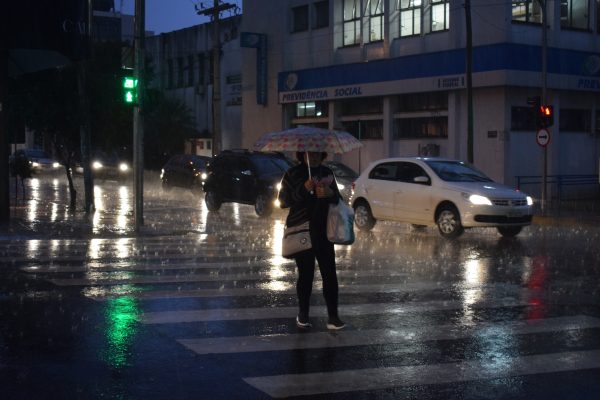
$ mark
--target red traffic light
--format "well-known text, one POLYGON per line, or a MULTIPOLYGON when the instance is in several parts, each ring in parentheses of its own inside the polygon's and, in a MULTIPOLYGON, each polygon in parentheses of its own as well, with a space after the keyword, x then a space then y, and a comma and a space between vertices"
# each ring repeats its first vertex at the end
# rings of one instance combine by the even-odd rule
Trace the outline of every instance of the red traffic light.
POLYGON ((553 106, 551 105, 540 105, 539 108, 539 123, 541 127, 545 128, 553 125, 554 120, 553 113, 553 106))

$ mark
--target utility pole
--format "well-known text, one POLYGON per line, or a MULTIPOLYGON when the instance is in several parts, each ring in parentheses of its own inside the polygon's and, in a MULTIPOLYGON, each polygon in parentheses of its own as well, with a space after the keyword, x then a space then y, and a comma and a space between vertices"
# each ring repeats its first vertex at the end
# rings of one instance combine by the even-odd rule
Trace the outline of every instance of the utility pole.
MULTIPOLYGON (((8 77, 8 58, 9 52, 7 40, 2 40, 0 44, 0 163, 5 166, 8 166, 8 155, 10 151, 7 128, 6 103, 8 95, 7 91, 8 77)), ((10 221, 9 174, 6 167, 0 173, 0 223, 6 223, 10 221)), ((0 19, 0 33, 2 33, 2 37, 6 38, 8 34, 8 18, 7 13, 2 13, 4 14, 0 19)))
POLYGON ((469 163, 474 163, 474 138, 473 115, 473 99, 472 76, 472 31, 471 8, 471 0, 465 0, 466 39, 466 75, 467 97, 467 158, 469 163))
POLYGON ((220 66, 220 54, 221 50, 220 41, 220 28, 219 24, 221 12, 237 7, 233 4, 229 3, 222 3, 218 0, 213 0, 213 7, 197 10, 198 15, 210 16, 213 24, 213 91, 212 100, 213 130, 212 149, 213 155, 219 154, 222 149, 221 126, 221 99, 220 66))
MULTIPOLYGON (((538 0, 542 9, 542 92, 541 101, 544 105, 548 104, 547 93, 547 0, 538 0)), ((543 146, 543 168, 542 182, 541 205, 542 214, 545 215, 546 208, 547 192, 547 146, 543 146)))
POLYGON ((134 68, 134 75, 137 80, 137 103, 134 108, 133 139, 133 163, 134 185, 134 223, 135 231, 138 232, 143 223, 143 171, 144 167, 143 150, 144 129, 145 81, 145 0, 135 0, 135 13, 134 20, 135 38, 134 49, 135 53, 134 68))

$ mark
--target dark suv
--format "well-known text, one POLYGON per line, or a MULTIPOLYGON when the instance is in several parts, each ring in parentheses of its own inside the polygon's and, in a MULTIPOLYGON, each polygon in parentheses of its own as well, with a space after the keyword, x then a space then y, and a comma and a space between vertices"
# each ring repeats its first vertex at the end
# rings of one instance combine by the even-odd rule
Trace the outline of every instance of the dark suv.
POLYGON ((208 167, 208 175, 204 184, 205 201, 209 211, 217 211, 223 202, 232 202, 253 205, 257 214, 262 217, 270 215, 273 209, 273 203, 277 194, 279 184, 283 175, 293 164, 282 155, 276 153, 254 152, 246 150, 227 150, 214 157, 208 167))
POLYGON ((164 189, 168 189, 172 186, 176 186, 190 188, 201 188, 206 177, 206 166, 211 161, 210 157, 188 154, 179 154, 171 157, 162 169, 160 177, 164 189))

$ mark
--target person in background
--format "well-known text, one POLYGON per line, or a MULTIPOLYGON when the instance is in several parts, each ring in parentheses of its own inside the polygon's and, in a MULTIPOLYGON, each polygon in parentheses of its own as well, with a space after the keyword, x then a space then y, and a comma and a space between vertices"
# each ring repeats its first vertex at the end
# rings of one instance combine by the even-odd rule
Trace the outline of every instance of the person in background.
POLYGON ((327 328, 335 330, 342 329, 345 325, 338 316, 338 285, 335 259, 334 246, 327 238, 326 227, 329 204, 336 204, 341 198, 333 173, 330 169, 321 164, 328 154, 323 152, 298 152, 296 156, 300 163, 287 171, 282 180, 282 186, 279 196, 282 208, 290 208, 286 221, 288 227, 297 226, 309 220, 309 226, 312 248, 294 256, 298 271, 298 278, 296 287, 299 305, 299 312, 296 319, 296 323, 299 328, 307 329, 312 326, 309 320, 309 311, 315 268, 315 261, 318 263, 323 282, 323 294, 326 302, 328 314, 327 328))

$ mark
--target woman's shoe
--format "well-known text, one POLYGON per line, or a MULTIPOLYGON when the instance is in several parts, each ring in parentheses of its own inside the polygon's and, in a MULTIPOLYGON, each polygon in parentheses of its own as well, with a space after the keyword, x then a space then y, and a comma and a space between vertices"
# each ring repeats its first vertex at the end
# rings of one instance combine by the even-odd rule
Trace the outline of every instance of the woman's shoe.
POLYGON ((309 322, 308 317, 304 317, 299 315, 296 317, 296 321, 297 327, 304 329, 307 329, 312 327, 312 324, 309 322))
POLYGON ((334 330, 338 330, 343 329, 346 325, 344 322, 339 319, 339 317, 330 317, 327 323, 327 329, 334 330))

